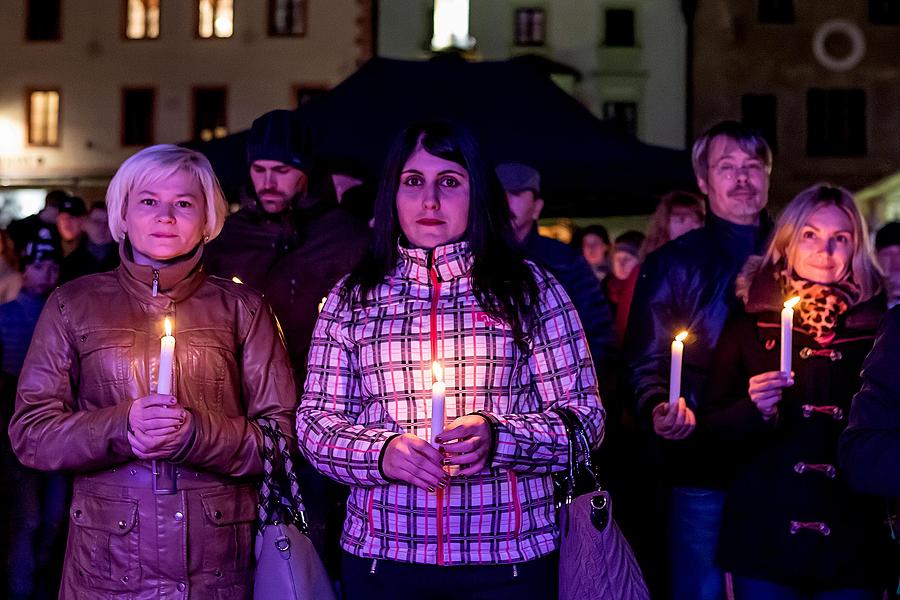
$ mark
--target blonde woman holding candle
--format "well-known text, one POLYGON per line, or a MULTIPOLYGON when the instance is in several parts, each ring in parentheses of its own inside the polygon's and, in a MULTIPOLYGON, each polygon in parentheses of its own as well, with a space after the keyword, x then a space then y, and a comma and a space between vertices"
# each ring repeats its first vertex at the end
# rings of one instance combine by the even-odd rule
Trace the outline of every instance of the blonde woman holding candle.
POLYGON ((373 600, 403 597, 455 599, 543 599, 555 597, 557 585, 554 556, 558 543, 551 473, 567 466, 567 433, 557 410, 567 409, 583 427, 592 446, 600 443, 604 419, 593 366, 578 316, 557 280, 515 254, 506 199, 492 169, 479 158, 477 147, 464 128, 438 121, 404 131, 389 157, 376 207, 375 245, 367 260, 328 296, 315 330, 297 423, 301 451, 319 471, 351 487, 342 539, 344 598, 373 600), (444 431, 430 444, 431 433, 443 423, 444 431))
POLYGON ((252 540, 262 463, 262 436, 253 418, 274 418, 288 434, 292 434, 295 391, 287 356, 273 316, 259 294, 233 282, 206 276, 200 265, 204 244, 220 232, 227 208, 209 162, 200 153, 168 144, 146 148, 124 162, 110 183, 107 194, 110 230, 120 242, 121 265, 116 271, 83 277, 56 290, 45 305, 21 376, 10 435, 17 456, 27 467, 75 472, 69 531, 60 599, 112 597, 147 598, 244 598, 252 587, 252 540), (169 378, 159 372, 161 358, 174 366, 169 378), (173 332, 162 345, 165 318, 170 318, 173 332))
POLYGON ((872 600, 881 599, 888 551, 881 542, 888 539, 882 530, 883 503, 851 492, 837 466, 837 438, 846 425, 851 398, 860 385, 859 372, 885 309, 885 300, 868 243, 867 226, 848 191, 820 183, 799 193, 781 213, 765 257, 752 257, 737 281, 737 291, 745 309, 726 325, 718 346, 706 401, 700 408, 699 426, 718 436, 731 449, 736 476, 726 501, 718 555, 721 566, 732 573, 735 599, 872 600), (781 314, 786 299, 800 297, 793 313, 791 373, 781 372, 781 314))

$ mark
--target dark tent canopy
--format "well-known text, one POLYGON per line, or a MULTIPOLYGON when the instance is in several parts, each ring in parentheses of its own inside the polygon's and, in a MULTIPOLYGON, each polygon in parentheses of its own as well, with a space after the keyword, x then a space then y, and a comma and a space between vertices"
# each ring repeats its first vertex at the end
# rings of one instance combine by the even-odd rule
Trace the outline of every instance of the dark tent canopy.
MULTIPOLYGON (((318 159, 327 165, 356 164, 372 176, 378 173, 393 138, 405 125, 430 118, 452 118, 469 124, 479 138, 489 159, 495 162, 525 162, 541 171, 546 216, 596 216, 652 212, 658 195, 674 189, 695 189, 687 152, 648 145, 616 132, 525 60, 470 63, 456 57, 441 57, 423 62, 373 58, 334 89, 314 99, 299 109, 298 118, 312 129, 318 159)), ((212 142, 191 145, 208 155, 230 196, 245 180, 243 133, 212 142)))

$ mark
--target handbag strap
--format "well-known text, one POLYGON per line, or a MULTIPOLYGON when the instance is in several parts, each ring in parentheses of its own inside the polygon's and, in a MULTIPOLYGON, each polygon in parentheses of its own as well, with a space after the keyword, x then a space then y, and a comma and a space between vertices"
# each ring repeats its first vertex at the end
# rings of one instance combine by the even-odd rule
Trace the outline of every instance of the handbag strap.
POLYGON ((255 420, 263 435, 263 478, 260 486, 259 501, 258 528, 261 532, 266 525, 279 522, 293 522, 304 533, 308 532, 303 501, 286 438, 279 425, 275 420, 268 418, 260 418, 255 420))
POLYGON ((603 489, 591 459, 590 445, 583 427, 577 417, 569 409, 555 409, 554 411, 560 418, 567 432, 568 459, 567 470, 563 479, 565 487, 564 504, 570 504, 574 498, 576 481, 579 472, 586 474, 590 479, 594 488, 599 491, 603 489))

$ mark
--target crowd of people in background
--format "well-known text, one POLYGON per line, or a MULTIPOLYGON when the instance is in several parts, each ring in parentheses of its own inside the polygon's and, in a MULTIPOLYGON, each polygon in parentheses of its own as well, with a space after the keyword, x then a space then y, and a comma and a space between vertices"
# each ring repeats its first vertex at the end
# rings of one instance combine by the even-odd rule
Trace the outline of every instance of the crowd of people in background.
POLYGON ((247 136, 247 187, 239 205, 229 211, 208 160, 194 151, 163 144, 140 151, 121 166, 101 203, 56 190, 47 194, 44 209, 0 231, 0 374, 5 500, 3 524, 7 597, 17 599, 137 593, 242 598, 252 589, 252 537, 258 479, 262 473, 260 417, 278 420, 294 445, 310 536, 343 598, 393 598, 415 587, 420 598, 554 598, 559 542, 553 474, 567 467, 566 421, 582 426, 653 598, 700 599, 879 600, 898 589, 900 569, 896 499, 900 497, 900 384, 894 366, 900 353, 900 222, 887 223, 872 235, 849 190, 822 181, 802 191, 775 215, 768 204, 773 155, 760 133, 731 120, 711 127, 692 147, 692 161, 699 191, 675 190, 662 196, 644 231, 609 232, 600 222, 577 228, 568 244, 538 234, 543 203, 541 173, 530 164, 487 162, 472 131, 449 121, 424 122, 399 134, 377 182, 318 161, 306 126, 291 111, 273 111, 255 120, 247 136), (162 318, 175 319, 178 369, 171 393, 157 393, 162 318), (793 323, 793 367, 786 372, 778 366, 783 303, 799 295, 793 323), (155 460, 174 463, 183 495, 154 495, 155 460), (681 387, 673 399, 669 388, 672 339, 687 330, 681 387), (436 429, 427 408, 436 381, 446 386, 446 423, 436 429))

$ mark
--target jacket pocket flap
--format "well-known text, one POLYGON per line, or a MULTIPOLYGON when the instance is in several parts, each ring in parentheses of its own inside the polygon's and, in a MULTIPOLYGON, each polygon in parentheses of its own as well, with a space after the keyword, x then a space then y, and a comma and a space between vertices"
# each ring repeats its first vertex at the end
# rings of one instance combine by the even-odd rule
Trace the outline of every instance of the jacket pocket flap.
POLYGON ((82 334, 79 338, 83 348, 82 352, 86 354, 103 348, 120 347, 133 347, 135 342, 135 333, 130 330, 99 330, 82 334))
POLYGON ((186 342, 193 346, 208 347, 216 348, 230 352, 235 352, 233 334, 222 331, 208 329, 196 330, 186 331, 181 334, 182 337, 186 338, 186 342))
POLYGON ((241 493, 243 489, 238 488, 222 492, 216 492, 200 495, 207 519, 217 525, 227 525, 254 521, 257 517, 257 509, 256 502, 246 493, 241 493))
POLYGON ((124 535, 133 529, 137 522, 138 504, 137 500, 108 498, 85 493, 75 494, 72 502, 71 515, 73 522, 78 526, 101 530, 108 533, 118 535, 124 535))

